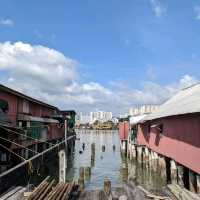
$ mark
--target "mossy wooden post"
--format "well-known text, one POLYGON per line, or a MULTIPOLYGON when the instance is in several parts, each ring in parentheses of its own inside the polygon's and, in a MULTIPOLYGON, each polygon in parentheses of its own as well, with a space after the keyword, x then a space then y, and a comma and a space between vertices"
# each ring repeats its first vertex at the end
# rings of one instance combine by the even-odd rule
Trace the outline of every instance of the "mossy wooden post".
POLYGON ((197 181, 197 193, 200 194, 200 175, 196 175, 197 181))
POLYGON ((85 190, 84 189, 84 167, 80 167, 79 170, 79 176, 78 183, 81 191, 85 190))
POLYGON ((178 174, 177 165, 175 161, 173 160, 171 160, 170 163, 171 177, 171 183, 173 184, 177 184, 178 180, 178 175, 177 177, 178 174))
POLYGON ((85 167, 85 172, 84 170, 85 175, 85 179, 89 179, 91 175, 91 168, 89 167, 85 167))
POLYGON ((107 196, 109 196, 111 192, 111 181, 107 178, 105 178, 104 181, 104 191, 107 196))
POLYGON ((84 178, 84 167, 80 167, 79 170, 79 178, 85 179, 84 178))
POLYGON ((91 166, 93 167, 94 166, 95 158, 95 143, 92 143, 91 146, 91 166))
POLYGON ((102 145, 102 152, 105 152, 105 145, 102 145))
POLYGON ((123 181, 127 181, 128 177, 128 168, 127 164, 124 163, 121 170, 122 174, 122 179, 123 181))
POLYGON ((78 180, 78 184, 81 192, 82 191, 84 190, 84 179, 79 178, 78 180))
POLYGON ((183 183, 184 175, 184 167, 181 165, 177 165, 178 173, 178 185, 182 186, 183 188, 184 186, 184 181, 183 183))

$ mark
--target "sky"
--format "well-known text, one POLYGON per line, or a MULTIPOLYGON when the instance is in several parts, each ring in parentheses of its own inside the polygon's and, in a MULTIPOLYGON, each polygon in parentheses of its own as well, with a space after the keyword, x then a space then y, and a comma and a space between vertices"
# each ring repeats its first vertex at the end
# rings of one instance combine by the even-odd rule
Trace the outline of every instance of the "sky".
POLYGON ((127 112, 130 107, 146 104, 160 104, 181 89, 199 81, 200 77, 200 0, 189 1, 185 0, 95 0, 62 0, 56 1, 42 0, 0 0, 0 83, 22 92, 26 94, 59 107, 61 109, 74 109, 78 112, 87 112, 97 110, 111 111, 116 115, 127 112))

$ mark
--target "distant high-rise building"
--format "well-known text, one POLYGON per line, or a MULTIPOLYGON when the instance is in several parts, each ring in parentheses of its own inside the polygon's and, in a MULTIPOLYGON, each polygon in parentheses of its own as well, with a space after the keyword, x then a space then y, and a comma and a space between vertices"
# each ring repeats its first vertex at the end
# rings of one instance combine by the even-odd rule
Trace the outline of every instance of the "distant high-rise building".
POLYGON ((77 116, 76 120, 77 124, 83 124, 90 123, 90 115, 85 114, 84 115, 81 111, 77 116))
POLYGON ((112 112, 100 111, 94 111, 96 112, 91 112, 90 115, 90 122, 92 123, 96 121, 97 120, 102 122, 106 122, 107 121, 112 120, 112 112))

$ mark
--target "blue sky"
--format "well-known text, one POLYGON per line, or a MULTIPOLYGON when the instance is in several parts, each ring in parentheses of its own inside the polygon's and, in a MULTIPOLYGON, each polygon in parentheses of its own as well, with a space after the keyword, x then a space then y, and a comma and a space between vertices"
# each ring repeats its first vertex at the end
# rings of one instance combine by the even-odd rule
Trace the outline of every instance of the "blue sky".
MULTIPOLYGON (((112 86, 119 84, 124 87, 125 83, 127 92, 138 90, 144 92, 144 88, 146 83, 150 82, 165 88, 176 84, 176 87, 185 76, 189 76, 190 80, 198 80, 200 76, 200 52, 199 48, 200 44, 200 0, 189 1, 185 0, 107 0, 96 1, 92 0, 76 1, 61 0, 57 1, 37 0, 32 1, 22 0, 18 1, 12 0, 2 0, 0 3, 0 41, 3 45, 8 40, 12 44, 19 42, 33 46, 40 45, 60 52, 66 57, 76 61, 76 78, 80 87, 84 84, 94 82, 111 91, 119 91, 120 89, 112 86)), ((10 77, 13 69, 8 70, 0 66, 0 77, 2 82, 6 83, 6 79, 10 77)), ((95 109, 108 109, 103 101, 94 105, 95 109)), ((132 101, 128 106, 141 103, 132 101)), ((89 110, 89 105, 86 105, 85 110, 89 110)), ((78 103, 74 108, 81 107, 78 103)), ((163 98, 158 100, 158 104, 163 98)), ((58 106, 63 106, 62 102, 58 106)), ((34 63, 34 59, 30 61, 34 63)))

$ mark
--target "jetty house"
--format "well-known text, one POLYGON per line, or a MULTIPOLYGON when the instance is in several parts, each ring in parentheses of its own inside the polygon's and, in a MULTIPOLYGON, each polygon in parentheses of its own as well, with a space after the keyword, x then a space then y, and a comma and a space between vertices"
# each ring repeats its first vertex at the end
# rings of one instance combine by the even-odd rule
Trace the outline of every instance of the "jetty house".
POLYGON ((137 156, 142 152, 141 159, 158 159, 162 160, 166 168, 166 174, 168 182, 174 182, 179 184, 192 191, 200 192, 200 84, 195 84, 190 87, 183 89, 167 101, 156 111, 142 119, 138 124, 137 137, 137 156))
MULTIPOLYGON (((74 130, 74 126, 64 114, 56 107, 43 102, 33 98, 14 90, 3 85, 0 85, 0 174, 22 162, 23 159, 27 160, 36 154, 43 151, 60 142, 64 139, 65 135, 65 123, 69 125, 70 123, 70 127, 66 125, 68 129, 67 136, 71 136, 69 134, 75 134, 74 130)), ((69 111, 72 113, 75 115, 75 112, 69 111)), ((67 114, 67 111, 63 112, 67 114)))

